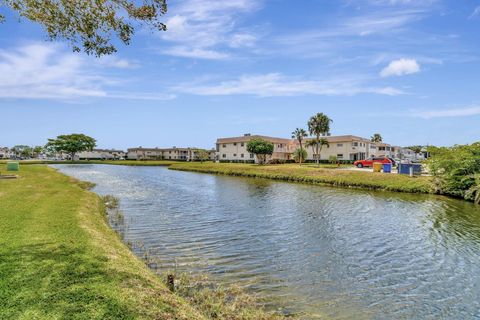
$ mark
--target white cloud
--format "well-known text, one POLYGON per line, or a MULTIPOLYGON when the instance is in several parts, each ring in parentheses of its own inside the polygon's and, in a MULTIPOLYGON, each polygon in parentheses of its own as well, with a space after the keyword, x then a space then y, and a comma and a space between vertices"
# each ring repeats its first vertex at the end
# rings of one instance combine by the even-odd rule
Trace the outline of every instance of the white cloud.
POLYGON ((229 48, 251 47, 256 42, 257 38, 253 32, 237 31, 239 14, 251 12, 259 7, 259 1, 251 0, 231 0, 227 1, 207 0, 185 0, 174 6, 169 9, 174 15, 166 19, 166 23, 168 30, 160 35, 166 41, 173 43, 173 47, 163 51, 165 54, 183 57, 206 59, 214 59, 223 60, 232 55, 224 51, 229 48))
POLYGON ((415 59, 402 59, 404 58, 392 61, 391 61, 388 66, 383 69, 380 73, 380 77, 401 76, 416 73, 420 71, 420 66, 415 59))
POLYGON ((404 93, 402 91, 391 87, 372 87, 363 84, 361 79, 347 78, 339 78, 326 81, 304 80, 285 76, 278 73, 270 73, 261 75, 246 75, 234 80, 223 81, 217 84, 193 84, 180 86, 175 88, 176 91, 199 95, 212 96, 235 95, 252 95, 262 97, 285 96, 312 95, 353 95, 363 93, 370 93, 386 95, 399 95, 404 93))
POLYGON ((99 60, 89 60, 81 55, 63 51, 61 46, 50 43, 32 43, 8 50, 0 50, 0 98, 23 99, 58 99, 76 101, 81 98, 111 98, 134 99, 151 99, 158 100, 171 99, 171 95, 152 95, 126 91, 118 94, 112 92, 112 88, 120 83, 117 79, 100 74, 100 70, 105 71, 107 67, 124 68, 133 66, 128 60, 117 58, 106 58, 99 60))
POLYGON ((480 15, 480 6, 477 6, 473 11, 471 15, 470 14, 469 19, 472 19, 480 15))
POLYGON ((426 119, 446 117, 463 117, 467 116, 480 115, 480 106, 474 106, 470 107, 453 109, 446 109, 432 110, 417 112, 412 113, 417 117, 426 119))
POLYGON ((175 46, 163 51, 164 54, 181 57, 194 58, 204 59, 211 60, 224 60, 229 58, 231 56, 227 53, 217 51, 199 48, 192 48, 184 46, 175 46))

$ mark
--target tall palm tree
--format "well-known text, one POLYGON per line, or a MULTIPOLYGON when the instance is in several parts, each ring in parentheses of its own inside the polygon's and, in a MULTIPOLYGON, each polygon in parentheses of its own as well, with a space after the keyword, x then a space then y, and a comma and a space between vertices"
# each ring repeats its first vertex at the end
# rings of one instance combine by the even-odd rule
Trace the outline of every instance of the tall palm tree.
POLYGON ((315 136, 315 146, 316 160, 318 167, 320 162, 320 153, 323 145, 325 145, 325 141, 328 145, 328 141, 325 139, 321 139, 322 136, 326 136, 330 131, 330 123, 333 122, 328 116, 322 113, 318 113, 311 117, 308 122, 308 127, 310 135, 315 136))
POLYGON ((382 142, 383 140, 382 136, 378 133, 375 133, 371 138, 371 142, 382 142))
MULTIPOLYGON (((292 132, 292 139, 296 139, 299 143, 300 150, 304 150, 303 149, 302 143, 304 138, 308 136, 307 131, 302 128, 296 128, 295 131, 292 132)), ((301 156, 299 159, 299 163, 301 164, 303 160, 301 156)))

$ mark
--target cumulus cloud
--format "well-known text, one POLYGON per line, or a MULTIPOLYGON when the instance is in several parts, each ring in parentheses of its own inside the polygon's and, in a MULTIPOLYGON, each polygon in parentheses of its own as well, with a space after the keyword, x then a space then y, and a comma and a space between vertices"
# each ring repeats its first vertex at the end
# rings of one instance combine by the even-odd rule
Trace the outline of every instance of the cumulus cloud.
POLYGON ((436 118, 451 117, 462 117, 469 116, 480 115, 480 106, 470 106, 472 107, 460 108, 448 109, 430 110, 413 113, 418 117, 426 119, 436 118))
POLYGON ((267 73, 269 74, 251 75, 244 75, 237 79, 224 81, 215 84, 190 84, 176 87, 175 90, 181 92, 199 95, 212 96, 237 95, 250 95, 262 97, 287 96, 312 95, 353 95, 363 93, 369 93, 387 95, 399 95, 404 93, 402 91, 391 87, 378 87, 365 85, 361 79, 349 78, 340 78, 323 81, 309 80, 304 80, 293 77, 289 77, 278 73, 267 73))
POLYGON ((395 60, 390 62, 388 66, 383 69, 380 73, 380 77, 401 76, 416 73, 420 71, 420 66, 416 60, 412 59, 401 59, 395 60))
POLYGON ((76 101, 81 98, 120 98, 164 100, 173 98, 170 95, 157 95, 136 93, 118 89, 119 94, 114 91, 118 80, 100 73, 99 69, 104 71, 110 68, 128 68, 133 65, 127 60, 116 58, 107 58, 100 60, 88 60, 83 56, 62 50, 61 46, 50 43, 32 43, 7 50, 0 50, 0 98, 27 99, 59 99, 76 101))

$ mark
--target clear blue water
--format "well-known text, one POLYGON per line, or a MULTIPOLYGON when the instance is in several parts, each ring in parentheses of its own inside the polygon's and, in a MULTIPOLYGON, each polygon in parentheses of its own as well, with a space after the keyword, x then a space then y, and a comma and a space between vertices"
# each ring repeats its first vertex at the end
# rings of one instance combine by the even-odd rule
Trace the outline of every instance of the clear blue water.
POLYGON ((143 242, 153 255, 159 257, 162 268, 209 273, 216 282, 239 284, 266 300, 269 307, 311 319, 321 318, 350 319, 480 319, 480 207, 464 201, 434 196, 397 194, 285 183, 266 180, 229 177, 174 171, 159 167, 139 167, 96 165, 55 165, 61 172, 97 184, 94 191, 100 194, 112 194, 119 198, 128 226, 125 232, 126 240, 143 242))

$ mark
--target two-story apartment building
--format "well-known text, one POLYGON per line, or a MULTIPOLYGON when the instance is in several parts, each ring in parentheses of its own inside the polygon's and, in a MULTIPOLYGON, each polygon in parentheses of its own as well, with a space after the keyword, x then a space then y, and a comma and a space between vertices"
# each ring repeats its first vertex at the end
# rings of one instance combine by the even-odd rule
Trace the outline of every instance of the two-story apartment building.
POLYGON ((125 159, 126 155, 125 151, 120 150, 98 149, 92 149, 94 150, 81 152, 76 155, 77 160, 114 160, 125 159))
POLYGON ((275 159, 278 160, 290 160, 295 149, 294 140, 281 138, 257 135, 245 134, 245 135, 236 137, 222 138, 217 139, 216 144, 216 159, 220 161, 251 162, 257 162, 255 155, 248 152, 247 149, 247 144, 251 139, 260 138, 268 141, 274 144, 274 151, 269 160, 275 159))
MULTIPOLYGON (((204 149, 196 148, 179 148, 175 147, 169 148, 147 148, 140 147, 136 148, 129 148, 127 151, 127 158, 130 160, 166 160, 189 161, 193 161, 197 159, 197 152, 204 149)), ((215 156, 215 150, 205 150, 209 155, 210 160, 214 160, 215 156)))
MULTIPOLYGON (((364 138, 352 135, 345 135, 341 136, 326 136, 321 138, 328 140, 328 145, 323 146, 320 153, 320 160, 328 160, 332 157, 335 157, 339 160, 351 160, 353 161, 366 159, 371 156, 376 155, 377 149, 373 147, 369 139, 364 138)), ((316 160, 315 148, 309 147, 306 148, 307 154, 307 160, 316 160)), ((306 139, 306 141, 311 140, 311 139, 306 139)))

